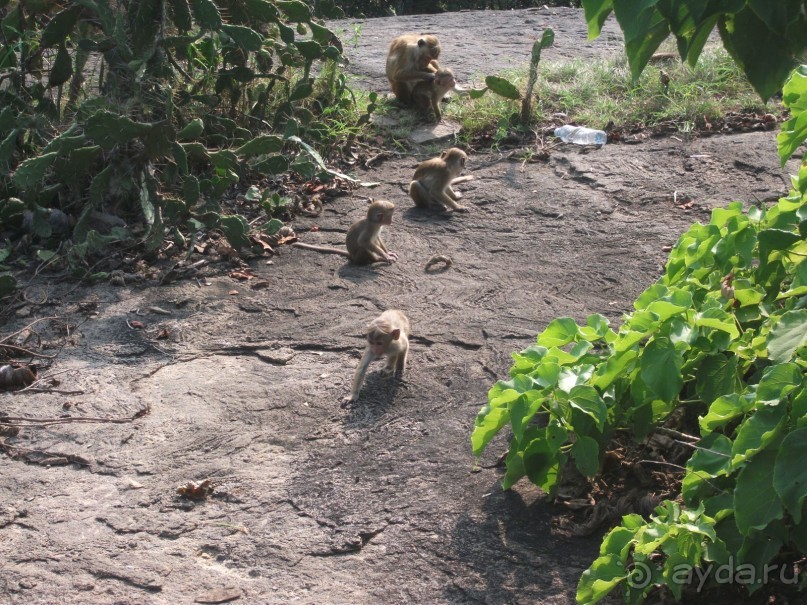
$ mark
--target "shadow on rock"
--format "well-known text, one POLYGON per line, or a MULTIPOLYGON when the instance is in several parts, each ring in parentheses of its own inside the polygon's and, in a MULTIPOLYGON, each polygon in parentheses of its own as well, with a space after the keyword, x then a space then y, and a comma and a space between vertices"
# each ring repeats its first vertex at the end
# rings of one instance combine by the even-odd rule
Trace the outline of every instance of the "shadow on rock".
POLYGON ((450 602, 519 603, 565 603, 575 591, 580 575, 597 556, 599 539, 573 539, 552 525, 554 510, 537 488, 520 484, 513 490, 505 492, 497 482, 490 487, 481 509, 484 517, 476 518, 467 514, 460 515, 454 527, 450 547, 454 555, 463 563, 469 572, 444 588, 445 598, 450 602))

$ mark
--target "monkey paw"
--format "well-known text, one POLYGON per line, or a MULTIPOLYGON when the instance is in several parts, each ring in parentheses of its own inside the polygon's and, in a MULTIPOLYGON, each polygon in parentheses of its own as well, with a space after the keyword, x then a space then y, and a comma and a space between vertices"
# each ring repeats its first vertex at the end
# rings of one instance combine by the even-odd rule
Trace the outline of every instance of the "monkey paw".
POLYGON ((468 212, 471 210, 466 206, 457 205, 454 209, 455 212, 468 212))
POLYGON ((386 376, 390 376, 394 374, 395 370, 393 367, 384 367, 381 371, 382 374, 386 376))
POLYGON ((391 264, 392 263, 398 260, 398 256, 396 252, 391 251, 387 253, 387 262, 391 264))

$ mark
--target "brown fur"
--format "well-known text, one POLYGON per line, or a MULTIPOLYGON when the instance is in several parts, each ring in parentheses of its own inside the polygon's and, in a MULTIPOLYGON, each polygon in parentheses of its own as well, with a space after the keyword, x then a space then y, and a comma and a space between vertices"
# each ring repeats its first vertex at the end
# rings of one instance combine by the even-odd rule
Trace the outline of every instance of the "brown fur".
POLYGON ((412 100, 413 104, 417 110, 424 114, 428 114, 430 109, 434 114, 438 123, 442 118, 440 106, 440 102, 447 93, 455 88, 456 82, 452 71, 447 68, 440 68, 435 74, 435 79, 430 82, 421 81, 416 84, 412 91, 412 100))
POLYGON ((409 194, 418 208, 427 208, 435 203, 453 210, 467 210, 463 207, 456 202, 461 198, 461 194, 453 190, 452 185, 472 179, 472 176, 458 177, 466 165, 467 155, 456 147, 442 152, 440 157, 427 160, 421 163, 417 168, 409 187, 409 194))
POLYGON ((408 354, 408 339, 410 332, 410 324, 404 313, 398 310, 387 310, 369 324, 367 328, 367 344, 361 361, 354 375, 350 397, 345 398, 346 403, 357 399, 362 384, 368 367, 371 361, 386 356, 386 363, 382 373, 389 375, 401 376, 404 372, 408 354))
POLYGON ((293 246, 325 253, 338 254, 348 257, 351 262, 358 265, 365 265, 380 261, 393 262, 397 259, 397 253, 388 251, 381 239, 380 235, 383 225, 391 225, 393 212, 395 207, 393 203, 385 200, 377 200, 372 202, 368 208, 366 217, 354 223, 349 229, 346 235, 346 250, 327 246, 319 246, 295 242, 293 246))
POLYGON ((395 38, 390 45, 386 62, 386 73, 393 92, 400 102, 409 105, 412 101, 412 90, 419 81, 429 82, 434 79, 434 75, 439 69, 438 59, 440 54, 440 44, 436 36, 430 35, 405 34, 395 38))

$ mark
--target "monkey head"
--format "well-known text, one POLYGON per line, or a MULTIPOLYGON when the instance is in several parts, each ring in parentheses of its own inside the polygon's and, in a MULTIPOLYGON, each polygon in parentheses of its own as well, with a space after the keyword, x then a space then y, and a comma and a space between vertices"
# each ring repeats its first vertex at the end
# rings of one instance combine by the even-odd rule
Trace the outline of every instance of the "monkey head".
POLYGON ((427 67, 432 60, 438 60, 441 50, 440 44, 436 36, 430 35, 426 35, 419 38, 417 42, 419 53, 419 60, 418 62, 421 68, 427 67))

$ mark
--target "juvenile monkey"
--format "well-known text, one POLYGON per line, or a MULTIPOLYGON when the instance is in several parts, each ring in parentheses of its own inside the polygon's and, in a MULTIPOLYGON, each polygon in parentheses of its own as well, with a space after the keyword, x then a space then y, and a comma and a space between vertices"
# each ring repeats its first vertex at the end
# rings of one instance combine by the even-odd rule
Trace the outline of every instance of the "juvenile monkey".
POLYGON ((397 253, 388 251, 381 239, 380 235, 383 225, 391 225, 393 212, 395 207, 393 203, 385 200, 377 200, 372 202, 368 208, 366 217, 354 223, 349 229, 346 235, 346 250, 327 246, 320 246, 296 242, 292 245, 296 247, 345 256, 354 264, 363 265, 381 261, 392 263, 398 259, 397 253))
POLYGON ((428 208, 433 202, 456 211, 467 211, 466 207, 460 205, 456 202, 461 198, 461 194, 453 190, 452 185, 473 179, 473 176, 458 177, 466 165, 467 156, 463 151, 457 148, 452 148, 442 152, 440 157, 427 160, 421 163, 417 168, 409 187, 409 194, 418 208, 428 208))
POLYGON ((367 343, 363 356, 355 373, 352 385, 351 395, 345 398, 345 403, 357 400, 369 363, 386 355, 386 364, 382 372, 386 375, 392 375, 400 376, 404 373, 408 352, 408 338, 410 331, 410 324, 404 313, 398 310, 387 310, 369 324, 367 328, 367 343))
POLYGON ((412 91, 418 81, 429 82, 435 78, 435 74, 439 68, 437 61, 441 50, 439 42, 436 36, 430 35, 405 34, 395 38, 390 45, 386 62, 386 73, 393 92, 400 102, 407 104, 412 103, 412 91))
POLYGON ((455 88, 456 82, 452 71, 447 68, 440 68, 435 74, 434 80, 430 82, 421 81, 416 84, 412 91, 412 98, 413 104, 421 113, 428 114, 430 108, 433 111, 438 123, 441 119, 440 102, 447 93, 455 88))

